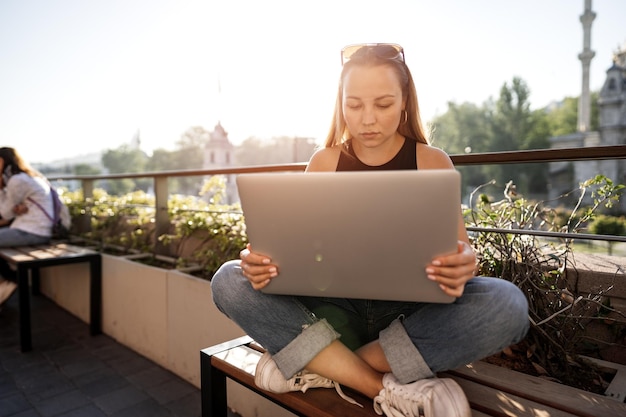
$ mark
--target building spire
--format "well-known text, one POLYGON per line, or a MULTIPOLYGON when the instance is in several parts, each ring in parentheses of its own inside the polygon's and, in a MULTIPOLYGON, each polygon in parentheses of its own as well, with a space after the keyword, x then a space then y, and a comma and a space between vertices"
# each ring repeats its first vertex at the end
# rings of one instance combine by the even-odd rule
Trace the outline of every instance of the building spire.
POLYGON ((583 27, 583 50, 578 56, 582 64, 582 91, 579 99, 578 112, 578 132, 587 132, 590 128, 591 112, 590 81, 590 64, 592 59, 595 55, 595 52, 591 50, 591 27, 596 15, 591 9, 592 5, 592 0, 585 0, 584 4, 585 8, 584 13, 579 17, 583 27))

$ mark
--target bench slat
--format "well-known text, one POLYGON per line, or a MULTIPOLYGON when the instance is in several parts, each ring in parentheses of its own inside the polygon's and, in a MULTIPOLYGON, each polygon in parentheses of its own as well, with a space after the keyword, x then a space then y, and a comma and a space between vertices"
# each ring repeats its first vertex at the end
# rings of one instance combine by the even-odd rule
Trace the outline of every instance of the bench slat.
POLYGON ((10 263, 21 262, 30 260, 34 259, 30 255, 21 251, 10 248, 4 248, 0 250, 0 257, 6 260, 10 263))
POLYGON ((0 257, 4 259, 11 264, 15 264, 23 262, 29 262, 50 259, 66 259, 82 257, 86 255, 92 255, 98 253, 90 249, 64 244, 58 244, 51 246, 44 245, 4 248, 0 248, 0 257))
POLYGON ((522 397, 489 387, 472 381, 457 377, 451 377, 456 380, 463 390, 468 398, 472 409, 480 410, 490 415, 498 415, 503 414, 508 416, 525 417, 549 416, 552 417, 575 417, 577 415, 551 407, 547 405, 535 402, 522 397))
POLYGON ((98 255, 97 251, 87 248, 63 244, 55 245, 41 245, 33 246, 11 247, 0 248, 0 257, 11 263, 16 263, 34 260, 44 260, 52 258, 68 258, 81 257, 93 255, 98 255))
POLYGON ((564 385, 483 362, 479 361, 449 372, 449 374, 467 379, 503 392, 518 396, 565 411, 577 416, 590 417, 605 417, 626 416, 626 405, 611 398, 577 389, 564 385))

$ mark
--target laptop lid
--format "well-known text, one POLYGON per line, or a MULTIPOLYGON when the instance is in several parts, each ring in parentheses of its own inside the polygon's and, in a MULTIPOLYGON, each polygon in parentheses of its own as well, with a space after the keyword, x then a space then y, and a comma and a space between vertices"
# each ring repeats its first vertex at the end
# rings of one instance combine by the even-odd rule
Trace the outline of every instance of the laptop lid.
POLYGON ((455 170, 401 170, 393 171, 328 172, 310 173, 267 173, 239 174, 236 179, 248 236, 254 251, 267 255, 278 265, 279 273, 262 291, 273 294, 447 303, 455 300, 439 288, 438 284, 427 279, 424 267, 437 255, 456 252, 460 203, 460 174, 455 170))

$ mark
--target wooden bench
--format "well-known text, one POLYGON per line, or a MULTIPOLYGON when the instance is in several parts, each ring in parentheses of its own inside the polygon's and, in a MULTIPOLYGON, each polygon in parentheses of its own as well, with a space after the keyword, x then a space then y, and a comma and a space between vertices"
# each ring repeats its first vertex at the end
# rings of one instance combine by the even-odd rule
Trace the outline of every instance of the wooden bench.
MULTIPOLYGON (((469 399, 473 417, 499 416, 534 417, 540 416, 553 417, 609 417, 626 416, 626 404, 605 396, 595 394, 479 361, 456 370, 440 374, 439 376, 453 378, 460 384, 469 399)), ((259 389, 254 383, 254 370, 264 350, 250 338, 246 336, 201 350, 201 387, 202 417, 227 417, 227 401, 226 378, 233 380, 299 416, 318 417, 350 417, 377 416, 372 407, 373 401, 345 387, 343 391, 365 407, 361 408, 341 399, 333 389, 312 389, 304 393, 298 392, 276 394, 259 389)))
POLYGON ((40 278, 39 269, 44 267, 86 262, 90 264, 90 334, 95 335, 101 333, 101 256, 98 252, 88 249, 63 243, 54 243, 47 245, 28 246, 5 248, 0 248, 0 257, 9 263, 11 267, 15 269, 19 295, 20 340, 21 352, 32 351, 29 278, 33 294, 38 295, 40 278))

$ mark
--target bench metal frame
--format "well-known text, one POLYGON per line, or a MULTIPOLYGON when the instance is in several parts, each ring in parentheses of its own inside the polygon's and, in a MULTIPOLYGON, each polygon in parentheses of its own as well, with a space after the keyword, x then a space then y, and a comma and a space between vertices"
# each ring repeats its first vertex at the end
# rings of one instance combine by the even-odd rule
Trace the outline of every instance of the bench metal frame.
POLYGON ((102 287, 102 263, 100 253, 83 248, 63 244, 58 246, 54 245, 16 247, 0 249, 0 257, 16 268, 16 276, 19 294, 20 347, 22 352, 32 351, 29 277, 32 283, 32 292, 35 296, 40 294, 40 268, 54 266, 88 262, 90 270, 90 335, 96 335, 101 333, 102 287), (44 257, 38 257, 29 255, 44 250, 48 256, 44 257), (55 254, 54 249, 63 249, 55 254))

